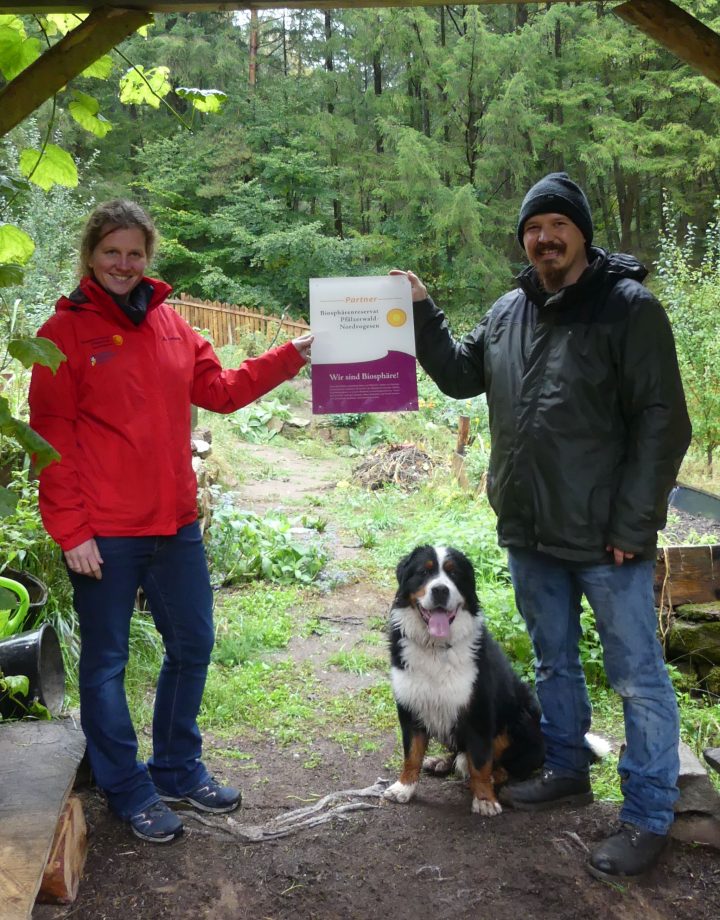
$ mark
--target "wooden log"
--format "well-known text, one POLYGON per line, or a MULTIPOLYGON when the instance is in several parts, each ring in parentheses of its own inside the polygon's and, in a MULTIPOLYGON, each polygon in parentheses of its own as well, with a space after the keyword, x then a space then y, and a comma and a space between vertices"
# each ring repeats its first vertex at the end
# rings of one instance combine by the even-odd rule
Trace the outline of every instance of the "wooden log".
POLYGON ((689 603, 707 603, 720 599, 720 544, 711 546, 688 546, 666 547, 658 549, 654 588, 656 603, 666 608, 689 603))
POLYGON ((87 854, 87 830, 81 802, 78 796, 72 794, 68 800, 58 822, 49 858, 45 868, 37 900, 44 903, 71 904, 76 899, 87 854))

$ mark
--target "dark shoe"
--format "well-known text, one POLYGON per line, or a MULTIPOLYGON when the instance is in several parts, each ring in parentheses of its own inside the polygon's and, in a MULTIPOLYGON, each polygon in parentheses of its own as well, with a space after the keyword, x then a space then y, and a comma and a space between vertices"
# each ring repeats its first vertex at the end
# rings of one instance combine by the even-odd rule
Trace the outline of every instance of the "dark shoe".
POLYGON ((164 802, 185 802, 202 811, 210 813, 219 814, 231 812, 239 807, 242 798, 240 790, 230 786, 224 787, 217 783, 212 777, 190 792, 183 795, 171 795, 158 789, 158 793, 164 802))
POLYGON ((565 804, 578 806, 590 804, 593 800, 589 777, 585 776, 580 778, 557 776, 552 769, 545 769, 540 775, 521 782, 504 786, 499 793, 499 801, 503 804, 516 809, 530 811, 546 810, 565 804))
POLYGON ((169 843, 183 834, 184 828, 182 822, 172 810, 163 801, 156 801, 143 811, 131 816, 129 822, 133 833, 141 839, 154 843, 169 843))
POLYGON ((589 872, 596 878, 609 881, 642 875, 655 865, 667 842, 668 837, 650 832, 624 822, 617 831, 594 848, 591 853, 588 865, 589 872))

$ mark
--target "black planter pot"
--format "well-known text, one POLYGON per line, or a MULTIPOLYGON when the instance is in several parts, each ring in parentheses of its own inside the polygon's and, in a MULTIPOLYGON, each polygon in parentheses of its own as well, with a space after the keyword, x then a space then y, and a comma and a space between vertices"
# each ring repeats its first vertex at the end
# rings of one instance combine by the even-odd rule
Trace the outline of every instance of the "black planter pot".
POLYGON ((25 707, 35 700, 43 704, 54 716, 60 712, 64 698, 65 675, 61 650, 56 632, 51 625, 45 624, 38 629, 17 634, 0 641, 0 670, 4 676, 26 676, 29 680, 29 692, 26 697, 20 697, 21 706, 0 690, 0 714, 5 718, 18 718, 25 714, 25 707))

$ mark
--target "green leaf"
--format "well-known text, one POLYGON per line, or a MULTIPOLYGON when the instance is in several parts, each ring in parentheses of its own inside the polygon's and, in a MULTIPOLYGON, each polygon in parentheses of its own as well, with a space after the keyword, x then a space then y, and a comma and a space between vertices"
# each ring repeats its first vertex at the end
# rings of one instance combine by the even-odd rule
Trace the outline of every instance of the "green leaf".
POLYGON ((24 337, 13 339, 9 342, 8 350, 11 355, 22 363, 24 367, 29 368, 36 363, 50 368, 55 373, 62 362, 66 360, 65 356, 55 343, 44 337, 24 337))
POLYGON ((19 495, 3 487, 0 487, 0 518, 9 516, 14 513, 19 500, 19 495))
POLYGON ((178 96, 185 99, 189 99, 196 110, 202 113, 216 113, 221 110, 228 97, 226 93, 222 91, 214 89, 206 90, 196 88, 178 87, 175 91, 178 96))
POLYGON ((79 76, 90 78, 94 78, 106 80, 110 75, 114 66, 112 58, 108 55, 103 55, 82 72, 79 76))
POLYGON ((98 114, 100 105, 96 99, 79 91, 75 91, 75 98, 69 104, 68 109, 74 120, 86 130, 102 139, 112 129, 112 125, 102 114, 98 114))
POLYGON ((159 108, 161 99, 172 89, 168 79, 169 68, 162 66, 145 70, 140 64, 127 71, 120 81, 120 101, 125 104, 147 104, 155 108, 159 108))
POLYGON ((0 25, 0 71, 9 82, 38 58, 41 51, 41 42, 36 38, 27 38, 24 33, 8 25, 0 25))
POLYGON ((60 460, 60 454, 43 438, 23 421, 11 415, 7 398, 0 396, 0 433, 12 437, 28 454, 33 455, 36 468, 38 472, 54 460, 60 460))
POLYGON ((0 175, 0 194, 8 198, 13 197, 20 192, 29 190, 30 186, 25 180, 20 180, 4 175, 0 175))
POLYGON ((0 223, 0 263, 5 264, 12 263, 22 265, 26 264, 34 252, 35 244, 28 234, 16 226, 5 223, 0 223))
POLYGON ((19 265, 10 263, 11 264, 0 264, 0 288, 13 286, 21 284, 23 280, 23 273, 22 269, 19 265))
POLYGON ((5 676, 2 677, 2 682, 9 693, 11 697, 18 696, 27 696, 29 692, 29 677, 22 675, 17 675, 5 676))
POLYGON ((21 172, 31 181, 46 191, 56 185, 72 188, 78 186, 78 177, 76 165, 69 153, 61 148, 54 144, 48 144, 42 154, 34 149, 28 148, 21 152, 19 160, 21 172))
POLYGON ((66 13, 52 14, 46 16, 48 23, 53 25, 59 33, 63 35, 80 25, 81 21, 86 19, 88 14, 72 14, 66 13))
POLYGON ((14 593, 3 587, 0 587, 0 611, 5 611, 15 609, 19 604, 18 598, 14 593))

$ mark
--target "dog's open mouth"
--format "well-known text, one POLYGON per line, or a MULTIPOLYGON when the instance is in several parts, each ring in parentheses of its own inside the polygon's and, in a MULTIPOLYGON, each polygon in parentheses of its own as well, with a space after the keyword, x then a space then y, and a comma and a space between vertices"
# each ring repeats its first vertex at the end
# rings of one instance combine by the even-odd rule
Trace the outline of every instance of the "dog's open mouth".
POLYGON ((436 638, 448 638, 450 634, 450 627, 457 614, 457 608, 453 610, 441 607, 437 607, 432 609, 427 609, 418 603, 418 608, 427 625, 430 635, 436 638))

